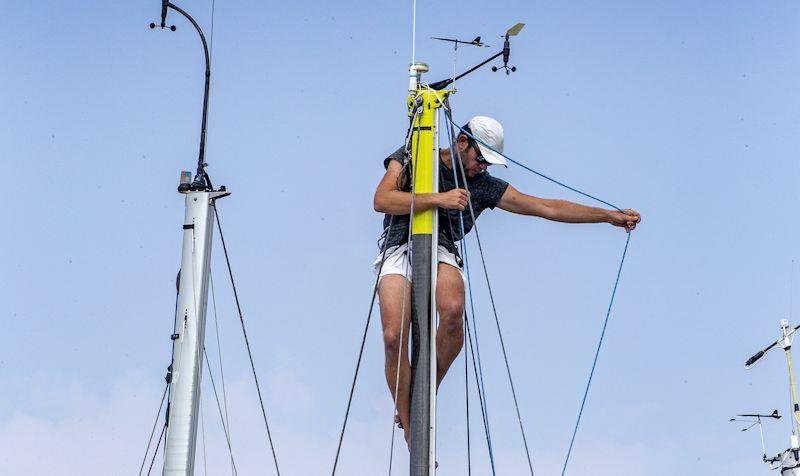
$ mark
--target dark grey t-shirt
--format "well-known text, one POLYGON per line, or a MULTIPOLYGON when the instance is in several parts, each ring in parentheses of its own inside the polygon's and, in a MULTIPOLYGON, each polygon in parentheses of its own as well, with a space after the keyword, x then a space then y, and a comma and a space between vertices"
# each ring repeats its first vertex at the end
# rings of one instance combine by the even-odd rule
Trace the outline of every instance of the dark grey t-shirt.
MULTIPOLYGON (((467 184, 470 194, 470 198, 476 219, 487 208, 494 209, 505 192, 509 184, 503 180, 492 176, 487 172, 483 172, 467 180, 467 184)), ((474 225, 468 208, 462 212, 440 208, 438 212, 439 228, 439 234, 438 243, 453 253, 458 255, 455 242, 462 239, 459 215, 463 213, 464 232, 468 234, 474 225)), ((409 221, 409 214, 395 216, 392 228, 387 234, 388 247, 397 246, 407 242, 409 221)), ((454 172, 442 161, 439 168, 439 192, 446 192, 455 188, 454 172)), ((404 166, 406 157, 403 146, 384 160, 384 165, 387 170, 391 161, 396 161, 404 166)), ((386 214, 383 223, 384 229, 389 227, 392 215, 386 214)), ((459 172, 459 188, 463 188, 463 178, 459 172)))

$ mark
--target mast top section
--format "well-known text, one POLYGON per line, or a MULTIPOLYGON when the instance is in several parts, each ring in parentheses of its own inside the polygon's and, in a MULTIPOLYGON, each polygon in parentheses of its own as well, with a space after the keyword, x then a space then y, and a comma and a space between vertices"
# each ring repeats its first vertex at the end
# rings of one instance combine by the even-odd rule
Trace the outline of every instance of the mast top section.
MULTIPOLYGON (((501 70, 505 70, 507 75, 516 71, 516 66, 509 66, 510 52, 511 52, 510 43, 510 37, 518 35, 525 25, 524 23, 518 23, 507 30, 505 34, 500 37, 504 39, 503 49, 492 56, 462 73, 453 77, 430 84, 429 87, 435 90, 442 90, 457 80, 473 72, 494 60, 502 56, 503 66, 494 66, 490 69, 494 72, 501 70)), ((480 41, 480 37, 477 38, 471 42, 464 42, 443 38, 434 38, 440 40, 455 42, 456 47, 460 44, 466 44, 476 46, 485 46, 480 41)))

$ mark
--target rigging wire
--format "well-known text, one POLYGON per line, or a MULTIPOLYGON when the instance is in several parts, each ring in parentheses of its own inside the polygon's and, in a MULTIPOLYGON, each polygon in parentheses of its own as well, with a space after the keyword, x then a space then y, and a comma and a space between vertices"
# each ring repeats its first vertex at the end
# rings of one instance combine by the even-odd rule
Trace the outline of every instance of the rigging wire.
MULTIPOLYGON (((412 262, 413 256, 413 247, 411 246, 412 232, 412 219, 414 207, 415 195, 415 184, 416 162, 411 164, 411 173, 409 177, 411 187, 410 206, 406 244, 407 259, 402 293, 400 338, 398 348, 398 353, 396 378, 394 390, 394 397, 392 421, 392 429, 389 460, 389 468, 388 475, 391 476, 392 471, 395 427, 394 419, 397 414, 397 400, 399 388, 400 370, 400 366, 403 347, 403 336, 405 335, 407 302, 408 280, 405 276, 408 276, 408 272, 412 262)), ((419 111, 418 107, 412 116, 411 125, 407 135, 406 150, 410 152, 409 145, 411 140, 413 127, 416 122, 419 111)), ((418 133, 416 144, 414 144, 416 153, 410 154, 416 159, 419 154, 420 135, 418 133)), ((406 347, 409 345, 406 341, 406 347)))
MULTIPOLYGON (((237 473, 232 451, 230 420, 228 409, 227 393, 224 375, 224 370, 218 318, 213 279, 213 275, 209 272, 209 280, 211 289, 217 347, 224 408, 224 417, 222 420, 224 430, 230 455, 232 475, 237 473)), ((211 0, 211 17, 209 39, 209 61, 213 60, 214 44, 215 20, 215 6, 216 0, 211 0)), ((213 382, 213 376, 207 354, 206 359, 208 364, 209 374, 213 382)), ((219 400, 217 397, 217 404, 219 408, 219 400)), ((216 398, 216 387, 214 389, 216 398)), ((203 351, 206 352, 204 346, 203 351)))
POLYGON ((157 445, 154 451, 150 464, 147 474, 147 476, 149 476, 150 475, 153 468, 154 462, 158 453, 158 450, 160 446, 161 442, 164 437, 164 433, 167 427, 166 421, 162 428, 161 433, 158 440, 157 445))
MULTIPOLYGON (((469 357, 465 348, 464 352, 465 388, 465 405, 467 460, 467 465, 468 475, 471 475, 471 457, 470 424, 469 397, 469 357)), ((455 172, 455 161, 454 163, 455 150, 452 135, 452 130, 448 124, 447 130, 448 140, 450 150, 451 164, 455 172)), ((463 320, 463 334, 465 337, 469 335, 468 328, 468 316, 465 308, 462 316, 463 320)), ((452 241, 455 237, 452 227, 449 209, 446 213, 448 225, 450 230, 450 237, 452 241)), ((463 240, 464 233, 463 218, 463 211, 459 211, 459 222, 461 229, 461 235, 463 240)), ((462 257, 466 255, 466 250, 464 245, 464 241, 460 240, 460 245, 462 257)), ((459 188, 458 174, 454 173, 454 184, 455 188, 459 188)), ((490 438, 488 438, 488 426, 487 429, 487 444, 490 444, 490 438)), ((484 412, 483 404, 481 404, 481 411, 484 412)), ((442 177, 440 173, 440 186, 442 181, 442 177)), ((489 459, 493 462, 493 454, 489 459)), ((454 65, 454 79, 455 77, 455 63, 454 65)), ((469 282, 469 277, 467 274, 467 279, 469 282)), ((472 344, 470 336, 470 346, 472 344)))
MULTIPOLYGON (((475 352, 473 352, 473 365, 476 371, 476 383, 481 401, 481 408, 483 417, 492 473, 496 474, 493 449, 489 423, 488 404, 484 382, 477 330, 477 325, 468 255, 465 239, 465 229, 463 219, 463 211, 459 211, 459 223, 461 234, 461 247, 464 260, 464 268, 467 279, 468 290, 470 302, 470 313, 472 317, 475 336, 475 352), (477 367, 475 367, 475 353, 477 353, 477 367)), ((455 145, 454 134, 452 127, 448 125, 447 129, 450 148, 451 164, 453 168, 454 182, 455 187, 459 188, 458 174, 455 159, 461 162, 460 153, 455 145)), ((449 102, 442 102, 446 110, 445 115, 450 115, 449 102)), ((465 191, 469 192, 466 182, 466 176, 461 169, 465 191)), ((472 350, 472 334, 468 332, 470 346, 472 350)), ((471 208, 471 199, 467 200, 471 208)), ((473 225, 475 220, 473 215, 473 225)))
POLYGON ((790 283, 790 292, 789 315, 789 319, 791 323, 793 311, 793 288, 794 266, 794 260, 791 260, 790 283))
POLYGON ((169 387, 169 382, 165 386, 161 400, 151 432, 148 442, 146 450, 140 467, 139 476, 142 474, 144 466, 145 465, 152 441, 153 436, 158 423, 163 405, 166 398, 169 387))
MULTIPOLYGON (((338 444, 332 471, 332 476, 335 475, 343 442, 344 435, 349 416, 357 380, 361 364, 367 336, 377 293, 378 284, 381 270, 385 261, 388 239, 386 239, 383 245, 381 263, 378 271, 373 289, 372 297, 367 315, 366 322, 358 355, 356 367, 349 395, 344 418, 338 444)), ((392 216, 387 232, 387 238, 391 229, 395 218, 392 216)))
MULTIPOLYGON (((383 244, 381 246, 381 260, 373 287, 373 291, 358 355, 357 362, 347 404, 332 470, 332 476, 334 476, 337 468, 347 424, 352 404, 356 384, 360 369, 373 310, 377 294, 381 271, 385 262, 388 245, 388 238, 393 228, 395 216, 390 214, 390 221, 388 226, 384 231, 385 236, 383 244)), ((411 118, 405 141, 407 149, 409 143, 415 118, 419 110, 415 110, 411 118)))
POLYGON ((212 0, 211 5, 211 24, 209 42, 209 58, 213 57, 213 49, 214 29, 215 21, 214 23, 215 15, 215 0, 212 0))
POLYGON ((476 348, 473 344, 472 331, 469 323, 469 319, 465 319, 468 341, 474 376, 478 390, 479 403, 481 408, 481 416, 487 443, 487 448, 493 475, 496 475, 493 448, 491 441, 490 429, 487 411, 486 413, 487 402, 484 400, 485 396, 481 393, 479 385, 479 368, 475 361, 479 362, 479 358, 476 359, 476 348))
POLYGON ((216 205, 213 206, 217 227, 220 234, 220 240, 222 244, 235 301, 241 326, 252 371, 267 435, 277 475, 280 476, 280 471, 275 448, 270 430, 266 412, 255 366, 243 316, 230 261, 219 216, 216 205))
MULTIPOLYGON (((625 247, 619 265, 615 281, 597 348, 583 397, 578 415, 562 470, 562 476, 565 474, 572 450, 575 438, 577 433, 597 362, 602 345, 612 308, 625 258, 631 238, 630 232, 628 232, 625 247)), ((570 186, 535 170, 521 163, 516 161, 496 150, 481 140, 454 123, 451 116, 448 116, 451 124, 459 129, 461 132, 482 144, 482 145, 499 154, 511 162, 534 174, 579 194, 609 206, 620 212, 625 213, 622 209, 606 201, 570 186)), ((476 226, 476 235, 480 249, 480 241, 478 237, 478 231, 476 226)), ((484 270, 486 274, 488 283, 488 273, 486 270, 484 261, 484 270)), ((494 303, 490 290, 490 297, 494 309, 494 303)), ((483 261, 483 255, 481 251, 481 256, 483 261)), ((498 322, 498 332, 499 330, 499 320, 498 322)))
MULTIPOLYGON (((140 467, 139 476, 142 474, 144 466, 145 465, 155 431, 163 405, 168 396, 171 385, 171 377, 167 377, 165 387, 162 397, 151 432, 148 442, 145 454, 143 458, 142 464, 140 467)), ((176 294, 175 305, 173 315, 177 314, 179 294, 176 289, 176 294)), ((172 369, 172 361, 169 367, 170 374, 172 369)), ((165 415, 165 427, 167 424, 166 419, 168 415, 165 415)), ((180 277, 180 271, 177 276, 180 277)))
POLYGON ((413 5, 412 14, 412 53, 411 64, 414 65, 416 61, 415 57, 416 49, 416 8, 417 4, 416 0, 412 0, 413 5))
POLYGON ((202 349, 205 360, 212 387, 218 410, 226 440, 229 451, 231 463, 234 475, 238 474, 235 464, 229 432, 222 410, 212 371, 211 366, 205 346, 202 349))
POLYGON ((203 460, 204 476, 207 476, 207 455, 205 435, 204 422, 204 408, 202 398, 199 403, 199 407, 201 428, 201 435, 203 454, 203 460))
MULTIPOLYGON (((471 455, 470 432, 470 422, 469 399, 469 375, 468 356, 465 349, 464 353, 465 387, 465 403, 466 413, 465 417, 466 421, 466 436, 467 458, 467 462, 468 476, 471 476, 471 455)), ((467 324, 466 315, 464 316, 463 331, 465 337, 467 334, 467 324)))
MULTIPOLYGON (((222 350, 220 340, 220 335, 217 311, 213 278, 212 273, 209 273, 209 280, 212 298, 212 304, 214 315, 219 367, 220 367, 220 376, 223 398, 223 403, 225 416, 223 423, 228 426, 226 434, 229 442, 232 440, 231 434, 230 421, 228 410, 227 395, 224 374, 224 368, 222 358, 222 350)), ((235 466, 231 454, 231 467, 232 473, 235 473, 235 466)))
MULTIPOLYGON (((471 214, 473 218, 473 226, 486 282, 491 305, 500 342, 505 365, 514 403, 516 413, 525 450, 530 473, 532 475, 534 474, 528 445, 515 388, 503 336, 500 325, 497 311, 484 254, 479 236, 478 227, 475 221, 474 213, 471 202, 468 201, 471 214)), ((464 172, 462 164, 462 173, 464 172)))

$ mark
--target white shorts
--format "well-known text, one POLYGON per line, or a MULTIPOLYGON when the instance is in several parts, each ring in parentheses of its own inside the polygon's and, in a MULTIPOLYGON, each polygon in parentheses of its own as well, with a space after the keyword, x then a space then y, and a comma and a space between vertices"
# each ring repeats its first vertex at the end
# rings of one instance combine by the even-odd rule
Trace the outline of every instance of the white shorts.
MULTIPOLYGON (((406 243, 399 246, 391 247, 386 250, 386 258, 380 271, 380 278, 389 275, 399 275, 404 276, 410 281, 412 278, 412 267, 408 260, 408 244, 406 243)), ((459 264, 457 257, 443 246, 439 244, 438 249, 438 262, 450 265, 458 269, 463 279, 465 279, 464 271, 459 264)), ((383 254, 379 253, 373 264, 373 272, 378 274, 383 254)))

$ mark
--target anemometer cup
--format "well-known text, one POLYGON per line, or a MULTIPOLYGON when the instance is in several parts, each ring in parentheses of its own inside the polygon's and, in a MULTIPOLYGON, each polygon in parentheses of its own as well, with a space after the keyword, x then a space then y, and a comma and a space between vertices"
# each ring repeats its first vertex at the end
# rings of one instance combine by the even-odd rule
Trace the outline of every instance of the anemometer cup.
MULTIPOLYGON (((157 25, 153 22, 151 22, 149 26, 151 30, 152 29, 155 29, 157 25)), ((172 25, 168 27, 169 29, 170 30, 174 32, 177 29, 175 25, 172 25)), ((163 24, 159 26, 163 29, 167 28, 165 24, 163 24)))

